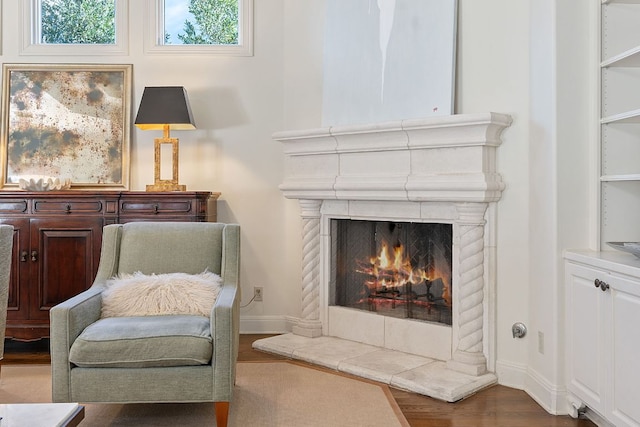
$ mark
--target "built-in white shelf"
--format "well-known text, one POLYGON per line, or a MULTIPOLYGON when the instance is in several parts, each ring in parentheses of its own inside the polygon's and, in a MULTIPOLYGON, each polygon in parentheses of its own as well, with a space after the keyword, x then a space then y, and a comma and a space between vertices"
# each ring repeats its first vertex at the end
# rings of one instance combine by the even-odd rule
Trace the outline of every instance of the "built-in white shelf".
POLYGON ((603 182, 627 181, 640 181, 640 173, 638 174, 631 174, 609 175, 604 175, 600 177, 600 181, 603 182))
POLYGON ((640 4, 640 0, 601 0, 602 4, 613 4, 617 3, 622 4, 640 4))
POLYGON ((601 119, 601 124, 618 123, 640 123, 640 109, 635 109, 637 110, 628 111, 621 113, 605 117, 601 119))
POLYGON ((640 45, 619 54, 602 62, 601 65, 602 68, 609 67, 640 67, 640 45))
POLYGON ((640 224, 635 217, 640 209, 640 144, 640 24, 640 0, 601 0, 599 21, 600 25, 600 108, 599 175, 599 246, 606 249, 606 241, 637 241, 640 237, 640 224))

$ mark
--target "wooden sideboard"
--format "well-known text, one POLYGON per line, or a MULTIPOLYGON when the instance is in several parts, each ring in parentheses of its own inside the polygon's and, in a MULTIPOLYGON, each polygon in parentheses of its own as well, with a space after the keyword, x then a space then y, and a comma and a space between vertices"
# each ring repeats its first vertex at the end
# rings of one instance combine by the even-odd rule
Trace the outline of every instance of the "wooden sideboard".
POLYGON ((105 225, 138 221, 190 221, 195 222, 216 221, 216 201, 220 193, 200 192, 131 192, 78 190, 55 192, 30 192, 12 191, 0 192, 0 223, 14 225, 14 242, 8 308, 6 337, 22 341, 38 340, 49 336, 49 308, 85 290, 91 286, 97 272, 102 241, 102 229, 105 225))

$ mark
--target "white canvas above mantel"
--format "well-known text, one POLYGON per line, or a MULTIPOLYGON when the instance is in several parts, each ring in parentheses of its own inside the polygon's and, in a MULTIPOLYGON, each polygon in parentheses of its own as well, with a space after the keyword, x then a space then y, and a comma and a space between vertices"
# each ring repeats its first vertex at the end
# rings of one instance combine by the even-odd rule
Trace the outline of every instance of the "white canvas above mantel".
POLYGON ((323 126, 369 123, 453 114, 455 67, 457 0, 327 0, 324 55, 323 110, 323 126))

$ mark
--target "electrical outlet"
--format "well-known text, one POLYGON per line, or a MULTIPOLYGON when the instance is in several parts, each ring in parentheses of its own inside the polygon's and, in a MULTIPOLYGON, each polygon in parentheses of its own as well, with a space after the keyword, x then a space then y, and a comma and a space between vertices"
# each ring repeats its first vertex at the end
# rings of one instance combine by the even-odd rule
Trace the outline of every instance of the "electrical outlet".
POLYGON ((544 354, 544 333, 540 331, 538 331, 538 351, 540 354, 544 354))
POLYGON ((263 301, 263 288, 261 287, 254 287, 254 301, 261 302, 259 301, 263 301))

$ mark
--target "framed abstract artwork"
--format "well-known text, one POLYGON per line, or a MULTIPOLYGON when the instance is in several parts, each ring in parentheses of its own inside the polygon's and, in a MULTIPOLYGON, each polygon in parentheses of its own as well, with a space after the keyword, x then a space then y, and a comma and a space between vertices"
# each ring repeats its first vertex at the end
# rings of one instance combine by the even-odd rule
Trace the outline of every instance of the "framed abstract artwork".
POLYGON ((2 168, 2 188, 17 187, 19 180, 47 177, 71 180, 71 188, 112 189, 129 189, 129 167, 131 84, 132 65, 72 64, 3 64, 2 121, 0 131, 0 156, 2 168))

